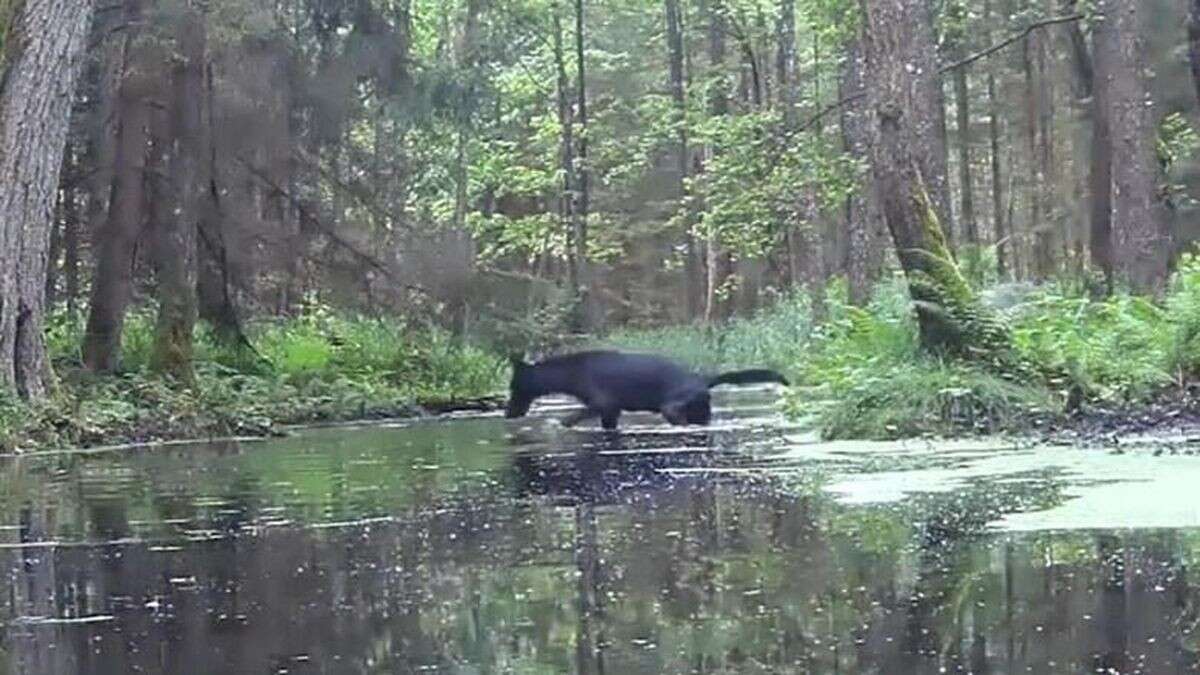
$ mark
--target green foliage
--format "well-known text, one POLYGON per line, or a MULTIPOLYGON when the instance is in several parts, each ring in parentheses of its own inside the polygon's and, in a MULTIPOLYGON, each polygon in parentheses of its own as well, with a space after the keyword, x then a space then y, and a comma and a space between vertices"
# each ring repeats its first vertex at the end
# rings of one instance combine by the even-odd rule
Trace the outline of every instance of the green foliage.
POLYGON ((816 412, 824 434, 841 437, 909 435, 919 433, 947 433, 956 428, 1018 428, 1030 418, 1061 413, 1069 391, 1075 388, 1093 403, 1123 405, 1146 403, 1166 388, 1200 374, 1200 261, 1191 255, 1183 257, 1162 305, 1123 292, 1102 300, 1088 296, 1084 285, 1061 283, 1038 288, 997 287, 984 295, 1010 328, 1015 358, 1048 377, 1015 382, 967 366, 932 359, 919 351, 915 327, 907 310, 902 288, 881 286, 868 309, 834 308, 834 318, 818 332, 824 339, 814 342, 803 381, 810 389, 794 391, 788 405, 795 412, 816 412))
POLYGON ((1166 318, 1170 320, 1173 329, 1170 333, 1170 342, 1167 354, 1167 372, 1177 377, 1195 378, 1200 375, 1200 256, 1190 253, 1181 257, 1169 288, 1165 303, 1166 309, 1166 318))
POLYGON ((786 408, 795 415, 814 415, 823 436, 835 438, 887 438, 1011 428, 1034 411, 1049 408, 1050 394, 1035 387, 1015 385, 972 364, 933 357, 922 351, 904 280, 897 277, 878 286, 868 307, 860 308, 837 302, 829 302, 830 320, 821 327, 809 349, 801 383, 789 396, 786 408))
POLYGON ((1157 141, 1157 149, 1160 161, 1167 169, 1179 162, 1191 158, 1200 146, 1200 136, 1185 115, 1178 112, 1169 114, 1162 120, 1157 141))
MULTIPOLYGON (((727 247, 742 255, 761 257, 771 250, 787 229, 793 227, 812 227, 811 223, 799 222, 796 205, 817 199, 816 211, 839 208, 857 186, 862 166, 817 135, 786 135, 775 114, 747 114, 736 117, 717 117, 707 120, 696 129, 697 137, 715 149, 704 173, 690 179, 690 189, 703 205, 700 229, 705 237, 715 236, 727 247)), ((681 209, 693 208, 685 203, 681 209)))
POLYGON ((1015 378, 980 364, 934 357, 921 348, 907 285, 900 275, 879 284, 866 308, 848 305, 840 284, 833 284, 826 302, 826 320, 814 326, 806 294, 793 295, 751 319, 735 321, 716 330, 687 326, 621 331, 610 336, 603 344, 624 349, 663 352, 706 371, 765 364, 782 370, 797 383, 785 399, 785 409, 794 416, 812 419, 825 436, 839 438, 884 438, 1025 429, 1033 422, 1061 415, 1070 391, 1077 390, 1093 403, 1125 405, 1146 402, 1174 383, 1200 374, 1200 258, 1185 256, 1162 305, 1123 293, 1104 300, 1088 297, 1086 285, 1062 283, 1038 287, 1014 285, 991 287, 979 297, 1011 331, 1012 358, 1043 376, 1015 378))
POLYGON ((1185 204, 1194 205, 1195 200, 1190 196, 1184 181, 1177 168, 1181 166, 1188 167, 1200 148, 1200 135, 1192 125, 1187 116, 1178 112, 1167 114, 1159 126, 1156 148, 1160 164, 1163 170, 1164 182, 1162 189, 1164 196, 1177 206, 1185 204))
POLYGON ((1009 310, 1014 348, 1029 360, 1040 365, 1045 372, 1062 372, 1072 381, 1068 383, 1080 386, 1094 398, 1106 400, 1134 401, 1143 400, 1170 384, 1171 355, 1175 332, 1168 314, 1148 300, 1121 293, 1107 299, 1098 300, 1064 291, 1061 287, 1049 286, 1036 292, 1019 305, 1009 310))
POLYGON ((858 371, 852 386, 838 391, 837 403, 827 408, 820 417, 823 436, 834 438, 898 438, 925 435, 947 435, 965 432, 986 432, 1022 428, 1028 421, 1030 415, 1051 410, 1053 401, 1049 393, 1034 387, 1017 385, 980 370, 955 362, 924 358, 908 362, 888 362, 875 371, 858 371))
POLYGON ((795 292, 750 318, 734 320, 717 329, 693 325, 664 327, 648 329, 627 329, 614 332, 601 341, 600 346, 633 351, 664 353, 695 368, 710 371, 727 368, 767 366, 790 372, 803 358, 813 327, 811 302, 806 292, 795 292))
POLYGON ((79 338, 83 329, 82 316, 55 315, 49 320, 48 345, 57 368, 65 377, 59 397, 34 410, 0 395, 0 450, 31 444, 48 447, 268 432, 274 425, 416 414, 423 403, 437 405, 491 396, 502 390, 506 373, 502 357, 458 340, 440 329, 408 325, 400 321, 346 316, 318 306, 299 318, 251 326, 251 338, 261 358, 242 348, 232 348, 216 340, 208 330, 198 329, 195 337, 196 379, 185 387, 153 375, 148 362, 153 349, 153 326, 150 313, 132 313, 125 327, 123 373, 98 379, 79 370, 79 338))
POLYGON ((980 290, 998 284, 1000 280, 998 273, 998 248, 994 245, 961 245, 957 253, 958 262, 961 273, 973 289, 980 290))

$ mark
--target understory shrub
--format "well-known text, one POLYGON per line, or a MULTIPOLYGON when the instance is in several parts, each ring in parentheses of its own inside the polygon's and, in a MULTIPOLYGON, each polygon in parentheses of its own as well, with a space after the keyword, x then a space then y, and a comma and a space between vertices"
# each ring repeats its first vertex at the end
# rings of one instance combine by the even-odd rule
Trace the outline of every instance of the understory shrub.
POLYGON ((1072 394, 1094 404, 1127 406, 1145 403, 1168 388, 1200 375, 1200 259, 1183 257, 1161 302, 1120 292, 1103 299, 1089 295, 1096 286, 1064 280, 1037 286, 1028 283, 992 285, 981 296, 1010 328, 1015 355, 1043 377, 1021 379, 994 374, 960 361, 940 358, 922 351, 905 281, 899 274, 879 282, 867 307, 850 306, 836 284, 824 300, 824 320, 814 324, 808 296, 800 293, 748 319, 717 329, 678 327, 615 333, 606 345, 663 352, 708 370, 759 365, 779 368, 796 383, 785 399, 785 409, 794 416, 811 419, 825 436, 883 438, 968 431, 1015 430, 1063 413, 1072 394))
POLYGON ((275 425, 414 414, 417 404, 440 404, 495 395, 502 390, 506 371, 504 360, 490 351, 466 343, 437 328, 388 319, 346 316, 318 307, 297 318, 249 325, 248 332, 253 349, 221 343, 207 328, 198 327, 195 337, 196 381, 184 388, 150 373, 148 365, 153 343, 153 311, 130 312, 124 329, 121 373, 98 378, 82 371, 80 353, 84 317, 61 314, 50 317, 47 333, 48 347, 62 384, 53 399, 33 409, 0 394, 0 450, 33 443, 45 447, 265 432, 275 425))
MULTIPOLYGON (((825 436, 882 438, 967 431, 1014 430, 1062 412, 1069 397, 1103 405, 1137 405, 1200 376, 1200 258, 1183 257, 1163 298, 1156 301, 1119 292, 1107 298, 1091 297, 1096 285, 1062 280, 1037 286, 1028 283, 992 285, 981 297, 1009 325, 1015 353, 1044 377, 1016 381, 922 351, 903 276, 881 280, 865 308, 849 305, 843 283, 830 284, 817 313, 806 291, 785 296, 753 315, 715 327, 693 325, 616 331, 592 343, 597 346, 662 353, 703 371, 765 366, 780 370, 796 384, 784 399, 787 413, 812 420, 825 436)), ((84 317, 62 313, 49 318, 47 344, 64 385, 54 401, 33 411, 11 397, 0 396, 0 447, 12 447, 25 434, 51 444, 89 444, 107 440, 265 429, 276 423, 360 418, 402 413, 416 403, 469 399, 502 392, 508 370, 500 352, 513 350, 511 344, 492 350, 466 343, 441 329, 389 319, 347 316, 317 306, 298 318, 252 324, 247 328, 254 350, 227 346, 202 327, 196 331, 196 384, 179 389, 147 372, 153 341, 153 308, 131 312, 125 323, 122 374, 113 377, 91 378, 79 369, 84 317)))

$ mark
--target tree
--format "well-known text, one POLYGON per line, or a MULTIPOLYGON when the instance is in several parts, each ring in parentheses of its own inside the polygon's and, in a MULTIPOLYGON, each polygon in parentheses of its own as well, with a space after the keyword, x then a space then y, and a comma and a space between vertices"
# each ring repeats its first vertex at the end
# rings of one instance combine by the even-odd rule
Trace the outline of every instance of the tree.
MULTIPOLYGON (((970 107, 970 92, 967 67, 955 68, 952 73, 956 124, 958 136, 958 168, 960 185, 962 230, 965 243, 974 246, 979 244, 979 238, 974 203, 974 187, 971 156, 972 138, 970 107)), ((966 37, 968 18, 968 10, 964 2, 954 2, 947 5, 949 27, 946 37, 951 53, 955 59, 962 59, 966 53, 966 37)))
POLYGON ((573 122, 570 99, 570 85, 566 68, 563 44, 563 30, 557 4, 553 16, 553 43, 557 88, 558 118, 560 129, 562 186, 560 198, 560 216, 567 244, 568 284, 573 293, 577 292, 580 282, 578 252, 574 246, 576 224, 573 218, 574 153, 573 122))
POLYGON ((1188 35, 1188 46, 1189 60, 1194 87, 1198 98, 1200 98, 1200 0, 1191 0, 1189 4, 1188 35))
POLYGON ((28 0, 12 5, 3 45, 4 78, 0 86, 0 304, 0 389, 14 390, 27 399, 43 399, 52 387, 53 377, 46 351, 43 330, 47 257, 53 213, 76 84, 93 9, 89 0, 28 0))
POLYGON ((862 2, 867 60, 867 86, 875 136, 871 157, 872 172, 881 207, 909 286, 919 324, 922 344, 928 349, 986 361, 1008 349, 1008 337, 996 321, 985 311, 961 274, 948 247, 936 205, 927 186, 939 182, 937 158, 929 155, 928 148, 938 141, 937 116, 931 108, 939 86, 933 62, 933 41, 924 0, 872 0, 862 2))
MULTIPOLYGON (((728 29, 723 0, 708 0, 707 10, 708 18, 708 52, 710 72, 709 115, 714 119, 726 117, 730 112, 728 86, 725 76, 726 44, 725 40, 728 29)), ((708 324, 727 318, 728 304, 722 297, 723 287, 731 272, 732 265, 729 253, 724 251, 718 233, 710 226, 706 242, 707 283, 704 319, 708 324)), ((710 145, 705 151, 706 161, 711 161, 713 149, 710 145)))
POLYGON ((669 58, 669 73, 675 117, 677 152, 676 163, 680 181, 680 199, 683 204, 686 258, 685 263, 687 306, 688 318, 697 317, 700 313, 701 290, 704 286, 696 239, 692 231, 694 224, 694 209, 691 203, 689 184, 691 157, 687 119, 683 15, 679 0, 664 0, 669 58))
MULTIPOLYGON (((873 182, 865 176, 858 184, 846 201, 846 227, 848 231, 847 259, 845 264, 851 302, 861 305, 868 301, 873 285, 877 280, 881 269, 886 226, 882 221, 873 182)), ((844 149, 853 159, 866 163, 871 156, 872 130, 871 116, 864 102, 866 93, 864 85, 866 63, 861 37, 855 36, 848 41, 842 68, 842 99, 858 95, 859 99, 843 107, 842 121, 844 149)))
MULTIPOLYGON (((1004 209, 1004 196, 1000 142, 1001 134, 1001 125, 997 95, 996 79, 994 69, 989 68, 987 78, 988 113, 989 117, 989 148, 991 175, 992 217, 996 251, 998 276, 1002 279, 1008 275, 1007 257, 1006 252, 1009 246, 1004 209)), ((985 0, 984 14, 985 22, 989 23, 992 16, 991 0, 985 0)))
MULTIPOLYGON (((1098 0, 1094 32, 1096 98, 1103 101, 1105 110, 1097 112, 1106 116, 1109 126, 1112 208, 1112 243, 1113 265, 1116 275, 1138 292, 1154 292, 1162 288, 1167 278, 1170 239, 1159 196, 1155 121, 1147 80, 1146 65, 1142 62, 1145 40, 1143 36, 1144 5, 1136 0, 1098 0)), ((1093 182, 1093 190, 1102 190, 1103 186, 1093 182)))
POLYGON ((796 110, 796 51, 795 0, 779 0, 779 16, 777 20, 777 38, 778 46, 776 63, 777 77, 777 87, 783 113, 783 122, 785 127, 790 129, 794 126, 796 110))
POLYGON ((144 177, 151 109, 146 97, 152 86, 148 72, 152 61, 145 45, 140 42, 139 28, 143 20, 141 0, 125 0, 123 11, 128 28, 124 33, 117 76, 117 92, 114 112, 116 137, 111 194, 106 219, 97 233, 98 246, 87 325, 82 348, 84 363, 92 372, 114 372, 119 364, 121 340, 126 310, 132 298, 134 257, 137 241, 147 217, 147 202, 144 177))
POLYGON ((183 382, 190 382, 194 377, 192 361, 193 332, 197 314, 196 290, 198 225, 205 217, 205 205, 211 197, 211 149, 210 126, 206 119, 209 109, 207 97, 208 67, 206 15, 189 3, 177 19, 174 60, 169 77, 170 109, 155 111, 155 161, 168 160, 166 171, 159 171, 153 181, 154 222, 150 234, 155 270, 158 306, 152 367, 183 382))
POLYGON ((591 176, 589 162, 588 94, 587 89, 585 44, 585 12, 583 0, 575 0, 576 31, 575 36, 575 52, 577 72, 577 100, 576 113, 579 125, 575 171, 574 236, 575 254, 580 273, 580 298, 582 317, 582 327, 586 330, 593 330, 598 327, 600 320, 593 269, 588 256, 589 239, 588 220, 591 201, 591 176))

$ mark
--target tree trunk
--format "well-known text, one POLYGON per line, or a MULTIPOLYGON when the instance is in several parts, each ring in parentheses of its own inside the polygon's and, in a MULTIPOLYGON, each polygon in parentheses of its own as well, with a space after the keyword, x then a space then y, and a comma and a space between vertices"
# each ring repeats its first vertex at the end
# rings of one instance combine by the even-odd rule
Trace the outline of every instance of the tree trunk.
POLYGON ((776 68, 777 72, 777 87, 781 103, 783 123, 786 129, 794 128, 796 97, 796 53, 795 0, 780 0, 777 33, 778 48, 776 68))
POLYGON ((1000 120, 997 100, 995 76, 989 72, 988 79, 990 160, 992 179, 992 219, 997 261, 997 271, 999 278, 1004 279, 1009 275, 1008 262, 1006 253, 1010 245, 1008 228, 1005 217, 1004 200, 1004 181, 1002 173, 1000 120))
MULTIPOLYGON (((997 258, 997 272, 1000 280, 1008 277, 1008 268, 1006 252, 1008 246, 1004 207, 1004 185, 1002 173, 1001 148, 1000 138, 1001 134, 995 75, 990 66, 987 77, 987 87, 989 114, 989 135, 991 174, 993 231, 997 258)), ((984 24, 990 26, 992 18, 991 1, 986 0, 984 10, 984 24)))
MULTIPOLYGON (((83 241, 90 237, 94 240, 93 253, 98 251, 103 242, 99 235, 104 231, 115 174, 119 119, 117 105, 121 79, 126 66, 125 39, 110 39, 88 62, 81 87, 91 103, 85 125, 83 156, 80 161, 87 169, 79 184, 85 200, 83 220, 66 231, 64 259, 68 306, 73 314, 83 305, 86 310, 88 300, 83 294, 80 281, 83 241)), ((97 15, 92 31, 92 40, 112 29, 112 25, 125 25, 129 17, 123 12, 111 12, 116 16, 97 15)), ((93 282, 96 275, 93 267, 93 282)))
POLYGON ((52 218, 76 84, 93 8, 91 2, 78 0, 27 0, 12 7, 4 43, 4 72, 0 87, 0 292, 0 389, 13 390, 31 401, 44 398, 54 383, 43 335, 47 254, 52 218))
MULTIPOLYGON (((947 169, 946 126, 944 98, 936 61, 937 49, 933 46, 932 31, 928 3, 914 0, 878 0, 883 6, 866 8, 863 12, 892 14, 900 5, 914 16, 905 17, 905 22, 913 24, 904 30, 919 31, 923 46, 919 47, 912 43, 895 45, 895 55, 907 69, 919 71, 919 88, 908 97, 910 122, 921 135, 921 143, 913 146, 912 150, 935 212, 946 233, 953 231, 950 191, 947 169)), ((878 74, 869 70, 876 66, 868 66, 868 90, 878 74)), ((875 36, 868 34, 865 39, 872 40, 875 36)), ((875 0, 861 4, 875 5, 875 0)), ((872 110, 871 114, 876 115, 878 111, 872 110)))
POLYGON ((966 68, 956 68, 953 73, 958 137, 958 151, 959 175, 961 194, 961 226, 965 243, 974 246, 978 245, 979 238, 974 205, 974 185, 972 176, 971 153, 972 137, 970 123, 969 83, 966 68))
POLYGON ((588 153, 588 122, 585 46, 585 12, 583 0, 575 0, 576 36, 575 46, 577 66, 577 118, 579 122, 575 174, 576 183, 574 213, 574 225, 575 249, 581 284, 578 289, 583 330, 591 332, 598 328, 600 323, 598 300, 595 296, 595 283, 592 266, 588 257, 588 220, 590 205, 590 173, 588 153))
MULTIPOLYGON (((949 145, 945 95, 940 76, 934 75, 938 85, 932 88, 926 93, 927 102, 925 108, 933 122, 935 133, 930 137, 931 143, 922 154, 922 174, 928 176, 927 185, 933 205, 943 226, 949 249, 952 255, 956 247, 956 229, 953 216, 951 186, 949 176, 949 145)), ((919 11, 923 12, 927 22, 932 25, 933 21, 929 16, 930 3, 926 3, 919 11)), ((929 57, 930 67, 936 68, 938 63, 936 49, 929 57)))
POLYGON ((121 339, 125 314, 132 295, 132 276, 136 244, 146 220, 145 169, 150 106, 147 101, 148 75, 136 63, 148 64, 149 60, 142 53, 143 47, 135 48, 137 27, 142 21, 140 0, 127 0, 125 8, 126 20, 131 27, 125 35, 118 77, 118 92, 115 106, 116 138, 112 187, 106 221, 96 234, 95 267, 90 307, 83 347, 84 364, 93 372, 114 372, 119 366, 121 339))
MULTIPOLYGON (((1037 48, 1035 43, 1039 36, 1036 32, 1026 38, 1022 45, 1021 62, 1025 93, 1024 102, 1027 160, 1027 167, 1025 184, 1027 205, 1029 209, 1029 220, 1024 229, 1025 236, 1019 237, 1019 244, 1027 244, 1027 236, 1041 228, 1041 214, 1040 181, 1037 175, 1038 163, 1038 120, 1039 96, 1038 85, 1034 76, 1034 66, 1032 52, 1037 48)), ((1030 250, 1031 255, 1024 258, 1026 262, 1024 269, 1016 271, 1019 277, 1024 278, 1029 275, 1039 276, 1035 270, 1030 269, 1029 260, 1037 257, 1037 250, 1030 250)))
POLYGON ((80 252, 80 232, 82 224, 78 217, 73 220, 68 219, 64 222, 63 243, 64 248, 63 263, 64 290, 67 312, 74 317, 77 310, 80 293, 80 272, 79 268, 80 252))
MULTIPOLYGON (((796 48, 795 0, 780 0, 777 22, 777 33, 778 49, 776 57, 776 69, 784 130, 792 130, 796 125, 798 89, 798 72, 796 48)), ((783 212, 779 217, 786 223, 785 242, 787 269, 787 282, 796 288, 804 283, 804 270, 805 244, 803 234, 799 231, 800 223, 793 213, 783 212)), ((786 207, 790 212, 795 210, 791 207, 786 207)))
MULTIPOLYGON (((1087 41, 1079 22, 1070 22, 1063 25, 1062 30, 1070 48, 1068 52, 1072 75, 1070 79, 1073 98, 1072 105, 1081 124, 1076 124, 1071 136, 1074 166, 1090 165, 1091 160, 1099 154, 1094 147, 1095 120, 1094 116, 1095 104, 1092 100, 1094 93, 1094 78, 1092 58, 1087 41)), ((1075 266, 1081 271, 1086 268, 1087 262, 1085 252, 1090 236, 1088 228, 1083 225, 1091 218, 1091 200, 1089 196, 1089 174, 1075 172, 1074 181, 1075 200, 1072 206, 1068 208, 1072 213, 1071 243, 1075 250, 1075 266)), ((1074 12, 1079 0, 1062 0, 1061 6, 1064 13, 1074 12)), ((1110 205, 1105 201, 1104 207, 1106 215, 1110 205)))
MULTIPOLYGON (((711 75, 715 82, 710 92, 710 116, 721 117, 729 114, 728 88, 724 71, 726 52, 725 37, 728 29, 721 0, 710 0, 708 7, 709 31, 709 63, 711 75)), ((727 298, 723 297, 725 283, 732 270, 732 261, 730 255, 724 251, 717 232, 709 231, 706 237, 708 278, 705 307, 705 323, 713 323, 728 317, 727 298)), ((705 150, 709 160, 713 151, 711 147, 705 150)))
POLYGON ((1103 90, 1110 128, 1112 171, 1112 247, 1114 272, 1140 294, 1161 291, 1167 277, 1170 239, 1158 192, 1158 172, 1155 121, 1143 59, 1145 40, 1142 34, 1145 8, 1138 0, 1100 0, 1096 8, 1100 11, 1094 30, 1097 90, 1103 90))
POLYGON ((679 0, 665 0, 665 8, 669 54, 669 65, 672 96, 674 105, 677 143, 677 169, 680 181, 680 196, 684 219, 683 225, 686 244, 686 259, 685 264, 687 307, 687 316, 690 321, 701 314, 701 295, 704 283, 693 227, 695 223, 694 212, 688 182, 690 174, 691 151, 689 145, 689 134, 686 118, 686 93, 683 38, 683 16, 679 0))
MULTIPOLYGON (((227 345, 237 348, 250 348, 250 343, 244 332, 231 292, 233 287, 230 256, 227 244, 226 225, 218 180, 217 151, 214 129, 214 94, 212 64, 210 60, 206 65, 202 95, 207 108, 203 117, 204 128, 200 143, 201 161, 207 162, 207 168, 201 168, 202 177, 207 179, 207 183, 201 186, 204 191, 200 196, 196 238, 196 285, 197 317, 211 325, 216 337, 227 345)), ((284 197, 279 195, 271 200, 278 224, 281 228, 286 220, 287 208, 283 205, 284 197)), ((278 162, 284 165, 282 173, 289 173, 287 166, 291 160, 284 159, 278 162)), ((289 158, 292 154, 290 147, 286 153, 289 158)))
MULTIPOLYGON (((52 215, 50 226, 51 227, 47 257, 47 265, 45 277, 43 300, 46 313, 53 313, 58 297, 59 269, 59 261, 62 255, 63 241, 63 223, 67 217, 66 212, 69 208, 65 190, 59 188, 58 192, 57 204, 52 215)), ((62 176, 66 173, 64 168, 62 176)))
POLYGON ((580 280, 579 273, 579 260, 574 245, 575 237, 573 215, 574 155, 573 124, 569 94, 570 85, 565 63, 563 44, 563 31, 560 17, 556 8, 553 18, 554 28, 554 50, 557 78, 558 115, 561 132, 561 168, 563 175, 562 191, 560 197, 560 219, 566 235, 567 251, 568 284, 574 294, 578 292, 580 280))
POLYGON ((1081 81, 1090 85, 1087 92, 1092 98, 1091 113, 1092 123, 1088 178, 1090 197, 1089 252, 1092 264, 1103 274, 1108 292, 1112 290, 1114 278, 1114 259, 1112 245, 1112 158, 1113 146, 1111 140, 1109 90, 1108 80, 1111 76, 1112 54, 1108 48, 1102 48, 1100 36, 1106 22, 1100 21, 1095 26, 1093 56, 1082 60, 1086 53, 1082 32, 1073 42, 1081 81))
MULTIPOLYGON (((467 116, 459 120, 455 144, 456 159, 454 172, 455 190, 455 206, 452 230, 445 244, 452 251, 453 279, 452 290, 448 297, 454 328, 459 334, 466 334, 471 313, 470 281, 475 272, 477 250, 475 239, 466 224, 469 207, 469 168, 471 159, 468 153, 473 120, 467 116)), ((466 13, 457 53, 457 65, 469 82, 473 82, 479 63, 479 18, 484 6, 482 0, 466 0, 466 13)), ((467 95, 474 98, 476 94, 474 85, 469 83, 467 95)))
POLYGON ((1033 264, 1025 272, 1037 280, 1046 280, 1052 276, 1054 265, 1054 230, 1046 202, 1047 183, 1049 179, 1050 137, 1051 131, 1047 114, 1050 109, 1048 98, 1052 96, 1048 79, 1045 72, 1045 35, 1040 29, 1026 37, 1022 54, 1022 67, 1026 89, 1025 103, 1028 161, 1027 201, 1031 212, 1027 229, 1031 246, 1027 260, 1033 264))
POLYGON ((878 135, 872 149, 872 171, 885 219, 909 285, 919 323, 922 344, 925 348, 986 362, 1008 349, 1008 337, 999 324, 984 310, 961 275, 947 245, 936 207, 926 187, 925 166, 937 164, 928 160, 928 148, 938 134, 935 114, 928 106, 938 85, 935 71, 930 62, 934 48, 924 0, 873 0, 863 3, 867 56, 868 89, 878 135))
POLYGON ((152 190, 155 218, 150 233, 158 306, 152 368, 181 382, 190 382, 194 379, 193 362, 193 333, 197 312, 195 292, 196 272, 197 230, 212 179, 208 172, 211 167, 207 96, 207 60, 206 17, 197 9, 187 6, 177 18, 176 55, 169 79, 170 109, 154 112, 155 162, 166 158, 168 183, 164 185, 163 172, 156 172, 152 190))
POLYGON ((1189 4, 1188 36, 1189 58, 1194 87, 1200 99, 1200 0, 1192 0, 1189 4))
MULTIPOLYGON (((850 301, 856 305, 864 305, 869 301, 871 292, 881 273, 883 252, 887 235, 873 183, 869 176, 864 176, 846 202, 847 248, 844 266, 848 281, 850 301)), ((863 98, 844 106, 841 117, 844 151, 857 161, 867 162, 871 156, 872 134, 872 119, 863 98)), ((865 95, 865 56, 861 37, 855 36, 848 42, 842 68, 842 99, 857 95, 865 95)))
POLYGON ((1055 254, 1063 237, 1059 224, 1059 219, 1051 196, 1058 189, 1054 161, 1054 82, 1048 71, 1049 34, 1041 28, 1037 32, 1036 75, 1039 90, 1038 101, 1038 124, 1037 169, 1038 187, 1034 195, 1041 200, 1042 222, 1037 223, 1034 230, 1036 250, 1034 256, 1038 277, 1045 279, 1052 277, 1057 269, 1058 263, 1055 254))
MULTIPOLYGON (((771 69, 771 56, 770 49, 765 45, 757 51, 757 71, 760 75, 762 88, 762 103, 767 108, 771 108, 773 104, 773 97, 774 93, 771 69)), ((769 35, 769 25, 763 4, 758 4, 755 10, 756 34, 765 38, 769 35)))

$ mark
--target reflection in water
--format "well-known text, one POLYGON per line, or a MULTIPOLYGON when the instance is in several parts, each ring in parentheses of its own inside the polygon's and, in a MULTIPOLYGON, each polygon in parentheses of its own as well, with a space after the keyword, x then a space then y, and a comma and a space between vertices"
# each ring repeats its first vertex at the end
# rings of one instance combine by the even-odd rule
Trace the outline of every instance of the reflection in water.
POLYGON ((1053 507, 1065 498, 1054 474, 1029 475, 1025 480, 977 481, 955 491, 911 495, 891 503, 841 505, 820 489, 821 462, 780 470, 769 450, 778 433, 734 410, 713 431, 678 433, 636 426, 617 438, 542 424, 518 430, 498 419, 471 419, 406 428, 322 431, 278 442, 7 459, 0 511, 0 565, 8 573, 0 607, 0 673, 67 673, 657 673, 1194 672, 1199 666, 1200 590, 1187 572, 1200 558, 1200 531, 1176 530, 996 534, 987 527, 1008 513, 1053 507))

